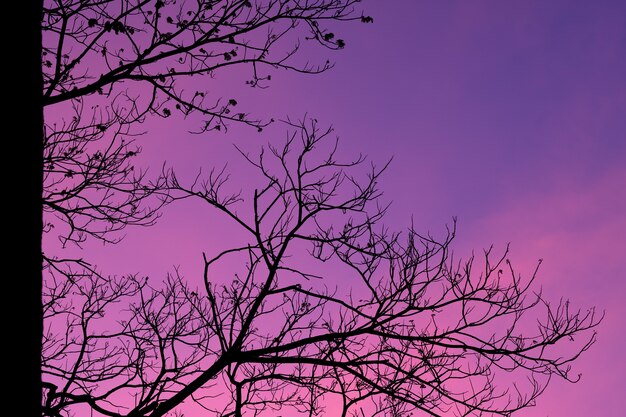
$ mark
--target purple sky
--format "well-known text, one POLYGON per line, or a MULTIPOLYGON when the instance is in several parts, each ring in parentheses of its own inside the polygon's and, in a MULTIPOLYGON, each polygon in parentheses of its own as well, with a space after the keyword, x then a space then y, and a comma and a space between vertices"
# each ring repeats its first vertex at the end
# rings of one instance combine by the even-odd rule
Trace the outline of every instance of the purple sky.
MULTIPOLYGON (((622 265, 626 248, 626 1, 433 1, 397 0, 393 2, 365 2, 366 12, 374 17, 374 25, 353 24, 338 29, 338 36, 347 40, 347 49, 337 53, 324 52, 320 57, 336 60, 336 68, 318 77, 281 72, 274 73, 271 89, 249 92, 235 73, 218 80, 223 91, 230 82, 239 86, 229 91, 245 108, 267 117, 301 116, 306 113, 335 128, 347 153, 363 152, 381 164, 392 155, 394 160, 382 184, 387 199, 394 201, 388 222, 398 228, 406 225, 413 214, 418 230, 438 232, 457 215, 459 222, 456 250, 463 256, 492 244, 501 249, 511 241, 513 263, 523 272, 530 273, 538 258, 545 259, 539 279, 547 296, 570 298, 575 306, 606 309, 606 317, 599 329, 598 343, 576 364, 574 371, 583 373, 583 380, 575 385, 554 382, 537 406, 518 415, 528 417, 623 417, 622 397, 626 389, 626 362, 622 357, 626 340, 626 274, 622 265)), ((162 276, 176 264, 187 275, 198 274, 201 250, 211 251, 211 239, 223 238, 223 226, 189 203, 171 206, 156 227, 131 231, 122 245, 112 246, 87 245, 94 258, 111 273, 139 272, 162 276)), ((156 164, 167 158, 170 164, 191 172, 229 160, 233 168, 231 143, 257 141, 265 136, 235 127, 230 135, 191 136, 185 131, 193 126, 176 123, 173 118, 147 124, 148 135, 141 139, 146 163, 156 164)))

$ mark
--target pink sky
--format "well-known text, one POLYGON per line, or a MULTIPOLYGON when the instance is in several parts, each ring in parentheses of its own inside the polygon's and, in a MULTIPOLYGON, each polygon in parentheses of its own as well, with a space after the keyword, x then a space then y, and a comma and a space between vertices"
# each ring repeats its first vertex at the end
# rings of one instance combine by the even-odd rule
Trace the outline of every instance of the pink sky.
MULTIPOLYGON (((574 305, 607 310, 596 344, 576 365, 574 371, 583 373, 583 380, 576 385, 554 382, 536 406, 517 415, 527 417, 623 417, 622 397, 626 389, 626 362, 622 357, 626 339, 626 274, 623 267, 626 237, 626 1, 486 1, 458 2, 399 0, 391 2, 365 2, 365 10, 374 17, 374 25, 353 24, 337 31, 348 42, 345 51, 318 55, 336 60, 337 66, 328 73, 314 77, 282 72, 274 73, 271 89, 250 92, 234 74, 220 80, 219 92, 233 83, 231 94, 247 109, 267 117, 301 116, 306 112, 325 125, 333 123, 347 153, 363 152, 381 163, 393 155, 394 161, 382 184, 387 199, 394 201, 388 222, 400 229, 413 214, 418 230, 438 232, 456 215, 460 221, 456 249, 463 256, 494 243, 498 249, 511 242, 513 262, 529 274, 538 258, 544 258, 539 281, 548 297, 569 297, 574 305)), ((191 204, 183 203, 167 208, 163 220, 153 228, 129 231, 124 243, 114 246, 86 245, 91 257, 110 273, 140 272, 161 277, 176 264, 186 276, 199 273, 201 251, 211 251, 211 239, 223 238, 223 226, 191 204)), ((158 164, 165 159, 187 173, 228 160, 236 170, 238 162, 232 162, 232 143, 259 141, 260 134, 236 127, 230 135, 212 134, 200 137, 185 133, 192 126, 175 123, 172 118, 147 123, 148 134, 141 140, 145 163, 158 164)))

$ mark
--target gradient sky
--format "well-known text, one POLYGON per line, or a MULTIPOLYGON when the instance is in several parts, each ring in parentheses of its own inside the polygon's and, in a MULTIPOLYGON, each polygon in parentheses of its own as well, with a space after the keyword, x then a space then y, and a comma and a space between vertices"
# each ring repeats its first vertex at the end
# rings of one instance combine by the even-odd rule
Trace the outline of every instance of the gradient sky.
MULTIPOLYGON (((555 381, 535 407, 517 415, 525 417, 623 417, 623 394, 626 390, 626 362, 623 357, 626 340, 626 273, 623 264, 626 251, 626 1, 433 1, 397 0, 364 2, 365 11, 374 17, 374 25, 353 24, 337 28, 338 37, 345 38, 348 48, 339 52, 315 52, 315 56, 336 61, 335 69, 318 77, 282 72, 273 73, 272 88, 254 92, 243 86, 244 72, 225 74, 213 91, 235 96, 242 107, 264 117, 300 117, 305 113, 334 126, 347 153, 363 152, 382 164, 389 156, 395 159, 381 184, 387 199, 394 201, 388 222, 400 229, 413 214, 418 230, 438 232, 457 215, 459 222, 456 250, 463 256, 492 244, 501 249, 511 241, 513 263, 523 272, 530 273, 539 257, 544 259, 539 280, 549 298, 567 297, 580 308, 594 306, 607 311, 595 346, 577 362, 574 371, 583 373, 583 380, 575 385, 555 381)), ((114 246, 86 245, 91 257, 112 273, 140 272, 158 276, 178 265, 184 274, 198 274, 201 250, 210 251, 212 238, 223 237, 221 225, 187 202, 167 208, 162 221, 153 228, 130 231, 122 244, 114 246)), ((186 132, 191 126, 169 119, 149 122, 142 142, 145 163, 156 164, 164 160, 189 172, 232 159, 232 142, 258 142, 262 135, 234 127, 229 135, 192 136, 186 132)))

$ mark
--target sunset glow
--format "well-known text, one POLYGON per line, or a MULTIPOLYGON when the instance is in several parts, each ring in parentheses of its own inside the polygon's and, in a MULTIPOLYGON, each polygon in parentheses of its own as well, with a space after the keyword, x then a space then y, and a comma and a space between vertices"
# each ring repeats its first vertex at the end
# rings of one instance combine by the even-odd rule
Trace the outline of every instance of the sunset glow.
MULTIPOLYGON (((516 272, 528 278, 542 259, 535 285, 548 300, 568 299, 575 308, 595 308, 606 316, 597 329, 597 343, 573 363, 572 375, 583 374, 580 383, 572 384, 554 378, 535 406, 513 414, 520 417, 623 417, 626 363, 622 356, 626 340, 626 276, 623 265, 626 255, 626 2, 620 0, 503 2, 499 1, 452 2, 400 0, 392 2, 363 1, 363 9, 374 18, 373 24, 345 23, 336 28, 337 36, 345 40, 346 48, 336 51, 304 47, 302 61, 335 62, 334 68, 317 76, 279 70, 263 70, 272 75, 265 90, 246 85, 251 69, 242 67, 207 78, 191 78, 183 82, 191 90, 197 82, 217 96, 236 100, 237 109, 266 121, 277 120, 259 132, 254 128, 232 124, 226 130, 192 134, 201 124, 201 119, 175 113, 165 119, 148 115, 135 142, 143 149, 135 163, 155 176, 164 165, 175 170, 179 178, 191 182, 201 169, 206 174, 213 168, 229 171, 231 188, 249 199, 260 178, 232 145, 252 153, 267 143, 281 144, 288 131, 281 120, 317 119, 320 127, 332 126, 340 142, 338 154, 346 159, 362 154, 378 168, 393 160, 379 180, 384 202, 391 203, 385 222, 393 230, 403 230, 412 223, 417 231, 440 237, 457 218, 457 236, 452 246, 455 258, 479 257, 491 244, 498 255, 510 244, 510 258, 516 272)), ((211 257, 242 240, 243 232, 230 220, 196 201, 184 200, 167 205, 155 226, 124 229, 122 242, 111 245, 92 240, 63 249, 55 236, 44 236, 47 251, 85 258, 105 274, 120 276, 133 273, 158 281, 175 271, 195 285, 202 284, 203 252, 211 257)), ((218 273, 230 276, 246 260, 237 259, 221 265, 218 273)), ((65 109, 61 106, 46 109, 46 119, 66 117, 65 109)), ((352 283, 339 272, 333 285, 343 291, 352 283)), ((312 263, 305 266, 322 269, 329 266, 312 263)))

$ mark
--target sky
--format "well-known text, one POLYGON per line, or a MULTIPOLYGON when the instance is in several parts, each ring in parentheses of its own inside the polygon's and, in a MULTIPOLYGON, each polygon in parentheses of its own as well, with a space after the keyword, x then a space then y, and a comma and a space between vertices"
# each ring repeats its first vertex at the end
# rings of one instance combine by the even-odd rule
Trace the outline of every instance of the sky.
MULTIPOLYGON (((243 74, 233 73, 214 91, 224 91, 231 82, 239 104, 264 117, 300 117, 306 113, 319 119, 322 125, 333 125, 345 151, 366 154, 382 165, 389 157, 394 159, 381 183, 386 199, 393 202, 388 222, 401 228, 413 218, 418 230, 439 232, 457 216, 459 224, 455 250, 462 256, 493 244, 501 250, 510 242, 512 260, 522 272, 531 273, 539 257, 543 259, 538 282, 550 298, 566 297, 581 308, 595 306, 607 314, 599 328, 597 344, 575 364, 574 371, 583 375, 577 385, 554 381, 535 407, 517 414, 521 417, 622 417, 626 364, 622 357, 626 340, 626 273, 623 266, 626 250, 626 1, 426 1, 364 1, 364 10, 375 19, 373 24, 348 24, 337 28, 337 36, 346 40, 347 47, 340 52, 316 51, 320 58, 330 57, 337 65, 324 75, 308 76, 281 71, 273 73, 271 88, 257 92, 241 87, 243 74)), ((185 274, 196 274, 201 265, 200 252, 211 248, 211 240, 220 237, 221 226, 186 203, 169 207, 156 227, 129 232, 122 243, 114 246, 86 245, 93 258, 116 274, 131 271, 162 275, 177 265, 185 274)), ((200 136, 187 134, 188 127, 168 119, 147 122, 147 135, 141 139, 146 164, 160 163, 166 156, 169 164, 191 170, 226 162, 232 154, 232 143, 259 141, 259 134, 236 128, 230 133, 200 136)))

